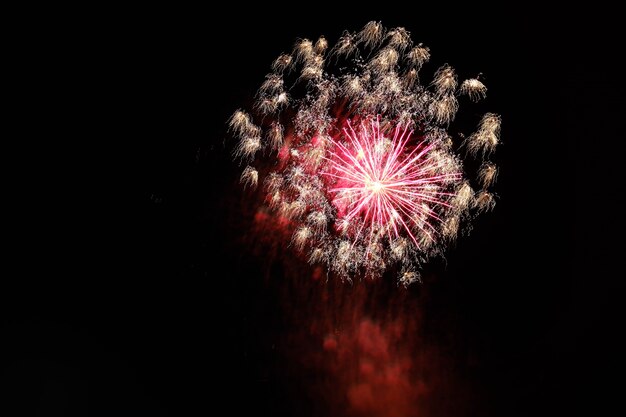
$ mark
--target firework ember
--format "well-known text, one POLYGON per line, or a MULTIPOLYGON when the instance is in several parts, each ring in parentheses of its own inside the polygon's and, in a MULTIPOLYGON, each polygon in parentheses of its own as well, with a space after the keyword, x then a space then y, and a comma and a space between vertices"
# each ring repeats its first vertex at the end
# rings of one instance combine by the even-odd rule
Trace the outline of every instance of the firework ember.
POLYGON ((464 136, 451 133, 449 129, 459 108, 459 97, 466 96, 470 104, 486 97, 487 87, 475 77, 459 83, 454 69, 446 63, 436 70, 430 83, 421 83, 420 71, 430 59, 430 49, 421 44, 414 45, 409 32, 403 28, 385 29, 380 22, 369 22, 358 32, 345 32, 332 47, 324 36, 314 42, 308 39, 299 39, 290 54, 282 54, 271 65, 271 72, 260 85, 254 105, 248 110, 238 109, 229 120, 230 131, 239 139, 233 155, 243 164, 241 183, 248 188, 261 187, 265 206, 292 232, 291 247, 313 264, 323 264, 328 272, 348 280, 358 277, 377 278, 389 270, 396 271, 400 283, 407 285, 420 279, 420 267, 431 257, 444 255, 445 249, 466 227, 475 215, 493 209, 496 199, 490 190, 497 176, 497 165, 484 159, 492 155, 500 140, 500 116, 489 112, 476 122, 476 132, 464 136), (467 174, 464 157, 479 158, 477 171, 471 179, 467 174))

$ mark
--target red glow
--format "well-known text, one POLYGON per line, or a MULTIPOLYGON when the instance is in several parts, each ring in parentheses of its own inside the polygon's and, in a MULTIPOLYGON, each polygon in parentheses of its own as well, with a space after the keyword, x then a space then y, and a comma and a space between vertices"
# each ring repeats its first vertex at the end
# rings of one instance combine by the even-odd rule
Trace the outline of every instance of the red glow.
POLYGON ((379 287, 380 281, 359 281, 350 285, 334 280, 329 281, 322 266, 314 268, 297 258, 283 256, 290 241, 292 225, 278 221, 275 214, 258 213, 255 232, 249 235, 259 256, 270 265, 279 260, 282 272, 278 277, 267 275, 266 290, 269 294, 278 293, 280 301, 278 307, 287 330, 270 336, 271 344, 276 344, 276 352, 281 354, 271 366, 273 371, 289 373, 285 380, 291 386, 296 415, 302 401, 310 401, 320 409, 303 415, 349 417, 432 417, 468 415, 466 407, 471 407, 473 391, 471 386, 456 376, 460 365, 445 354, 447 347, 442 348, 438 340, 425 338, 422 328, 423 314, 419 307, 423 300, 410 291, 400 291, 394 286, 386 290, 379 287))

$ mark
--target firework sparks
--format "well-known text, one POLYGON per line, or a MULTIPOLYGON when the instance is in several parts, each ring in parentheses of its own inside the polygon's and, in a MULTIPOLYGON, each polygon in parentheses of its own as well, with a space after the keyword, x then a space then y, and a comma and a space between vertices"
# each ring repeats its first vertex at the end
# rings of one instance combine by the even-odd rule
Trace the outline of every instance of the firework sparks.
POLYGON ((290 54, 281 54, 271 65, 272 71, 260 85, 251 113, 238 109, 229 120, 230 132, 240 140, 232 153, 245 164, 240 182, 248 189, 263 183, 264 201, 291 230, 291 247, 312 263, 321 263, 343 279, 380 276, 390 268, 396 271, 399 283, 407 285, 418 280, 421 264, 433 256, 442 255, 475 214, 493 209, 496 196, 489 190, 497 176, 497 166, 489 161, 482 161, 473 179, 467 175, 460 149, 465 148, 466 157, 482 159, 492 155, 500 141, 500 115, 488 113, 477 123, 478 129, 463 140, 448 131, 459 109, 459 96, 466 95, 472 103, 485 98, 487 88, 480 80, 471 78, 459 83, 456 71, 448 63, 438 67, 430 84, 421 84, 419 72, 431 57, 429 48, 420 43, 414 46, 409 32, 403 28, 385 29, 380 22, 370 22, 357 32, 345 31, 333 46, 323 35, 315 41, 299 38, 290 54))
POLYGON ((380 130, 380 123, 377 119, 368 125, 363 123, 360 130, 355 131, 349 122, 343 133, 347 144, 332 141, 335 150, 329 152, 328 171, 321 173, 330 178, 328 190, 333 205, 344 222, 355 227, 352 232, 353 240, 360 241, 366 229, 370 235, 362 245, 368 249, 373 246, 379 234, 384 233, 390 241, 405 235, 420 249, 418 237, 423 234, 430 238, 436 231, 432 224, 440 220, 433 209, 438 206, 450 207, 446 200, 453 193, 443 192, 446 184, 453 182, 462 175, 454 162, 434 152, 435 144, 420 143, 416 146, 407 145, 413 137, 406 127, 396 126, 389 138, 380 130))

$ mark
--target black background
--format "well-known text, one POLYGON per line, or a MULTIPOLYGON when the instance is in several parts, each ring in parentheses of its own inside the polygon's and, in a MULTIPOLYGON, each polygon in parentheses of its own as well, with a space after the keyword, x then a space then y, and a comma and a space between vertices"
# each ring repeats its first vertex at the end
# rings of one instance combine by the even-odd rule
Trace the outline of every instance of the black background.
POLYGON ((289 381, 259 377, 282 364, 265 351, 277 331, 274 300, 260 281, 258 260, 246 253, 240 241, 250 219, 241 216, 245 198, 237 182, 240 167, 232 161, 225 122, 236 108, 247 106, 273 58, 290 48, 297 37, 336 39, 344 29, 357 30, 370 19, 409 29, 414 40, 430 46, 435 64, 449 63, 467 77, 482 71, 489 89, 486 105, 503 117, 497 209, 479 220, 473 232, 450 253, 447 272, 431 282, 431 305, 452 319, 462 341, 479 346, 479 372, 473 379, 485 394, 466 415, 533 416, 616 414, 623 406, 623 210, 623 77, 618 12, 598 6, 549 12, 537 7, 506 5, 493 9, 472 4, 462 7, 380 4, 377 8, 310 3, 299 5, 227 5, 213 10, 169 9, 61 11, 58 20, 39 15, 43 25, 22 32, 29 46, 18 49, 15 110, 19 128, 4 138, 20 148, 4 156, 16 165, 7 176, 9 247, 2 282, 2 381, 7 384, 0 407, 13 408, 23 415, 306 415, 306 404, 286 395, 289 381))

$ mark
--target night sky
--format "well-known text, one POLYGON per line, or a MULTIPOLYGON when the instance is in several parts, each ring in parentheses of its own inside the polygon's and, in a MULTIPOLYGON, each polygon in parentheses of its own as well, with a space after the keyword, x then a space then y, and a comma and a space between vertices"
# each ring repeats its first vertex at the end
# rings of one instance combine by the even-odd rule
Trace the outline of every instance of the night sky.
MULTIPOLYGON (((10 237, 1 289, 2 321, 2 415, 159 416, 206 415, 314 416, 321 406, 292 359, 298 352, 281 353, 279 339, 295 331, 288 315, 298 311, 298 300, 285 307, 280 263, 272 263, 250 248, 252 212, 249 198, 237 181, 241 168, 234 160, 225 122, 235 109, 248 106, 275 56, 290 50, 296 38, 325 36, 332 42, 345 30, 358 30, 371 19, 410 30, 413 40, 430 46, 433 65, 448 63, 468 78, 480 72, 489 89, 482 109, 502 114, 502 143, 494 159, 499 166, 496 210, 477 219, 471 233, 452 247, 445 264, 434 265, 421 285, 409 287, 407 301, 423 320, 422 336, 448 353, 454 380, 473 388, 471 398, 447 398, 458 406, 414 415, 509 416, 615 415, 624 408, 624 222, 623 157, 624 77, 619 63, 624 48, 617 37, 622 31, 617 11, 597 6, 558 12, 504 4, 491 11, 472 4, 461 9, 445 6, 417 7, 415 11, 385 3, 378 9, 307 3, 306 7, 266 5, 252 9, 228 4, 222 11, 153 9, 89 12, 81 22, 56 23, 30 39, 18 62, 20 78, 16 107, 21 127, 14 136, 20 151, 5 156, 17 166, 7 175, 10 237)), ((405 290, 383 282, 381 293, 405 290)))

